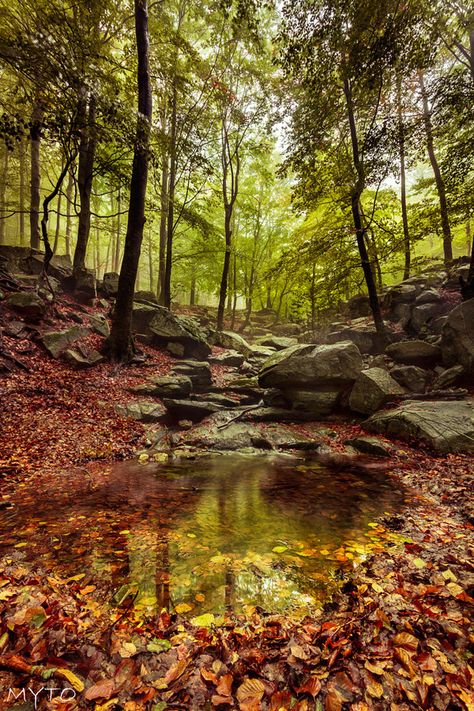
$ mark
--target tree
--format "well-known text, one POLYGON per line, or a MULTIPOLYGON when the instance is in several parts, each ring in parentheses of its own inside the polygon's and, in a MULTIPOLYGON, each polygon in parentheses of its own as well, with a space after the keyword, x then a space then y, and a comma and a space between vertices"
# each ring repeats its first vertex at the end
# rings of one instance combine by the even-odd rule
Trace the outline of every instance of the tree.
POLYGON ((113 360, 124 361, 130 359, 134 351, 131 335, 131 327, 133 298, 145 223, 145 206, 148 172, 150 132, 152 117, 152 99, 149 64, 148 8, 147 0, 135 0, 135 29, 138 65, 137 72, 138 100, 138 114, 130 190, 130 198, 126 238, 112 325, 108 346, 109 355, 113 360))

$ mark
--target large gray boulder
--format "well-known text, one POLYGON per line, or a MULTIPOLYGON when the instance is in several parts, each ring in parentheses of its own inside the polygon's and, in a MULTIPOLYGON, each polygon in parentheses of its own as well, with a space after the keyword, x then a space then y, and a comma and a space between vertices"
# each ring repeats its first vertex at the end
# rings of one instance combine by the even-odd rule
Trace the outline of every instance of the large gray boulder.
POLYGON ((185 376, 191 380, 194 392, 205 392, 212 386, 212 373, 209 364, 205 361, 202 362, 190 360, 180 362, 173 367, 172 372, 174 375, 185 376))
POLYGON ((400 365, 390 369, 390 374, 398 383, 412 392, 420 393, 424 392, 428 380, 430 376, 430 372, 417 366, 405 365, 400 365))
POLYGON ((85 327, 81 326, 74 326, 63 331, 55 332, 47 332, 40 339, 44 347, 53 358, 58 358, 72 343, 89 334, 89 330, 85 327))
POLYGON ((330 333, 327 338, 328 343, 335 343, 343 341, 351 341, 357 346, 361 353, 372 354, 380 352, 379 343, 380 339, 374 326, 366 323, 353 326, 348 326, 330 333))
POLYGON ((422 367, 428 367, 436 365, 441 359, 441 351, 438 346, 419 340, 413 340, 409 341, 404 341, 388 345, 384 353, 398 363, 406 365, 416 365, 422 367))
POLYGON ((303 389, 314 389, 321 385, 330 384, 336 384, 342 386, 353 383, 357 378, 362 368, 363 362, 359 349, 352 342, 347 341, 329 345, 298 345, 276 353, 265 362, 259 374, 259 384, 263 387, 276 387, 282 389, 297 387, 303 389))
POLYGON ((32 322, 39 321, 45 314, 46 307, 43 299, 34 292, 18 292, 10 295, 6 300, 6 304, 27 320, 32 322))
POLYGON ((182 355, 197 358, 206 358, 211 354, 211 349, 200 326, 194 319, 176 315, 163 307, 149 303, 134 302, 132 314, 132 327, 135 332, 152 337, 155 343, 167 347, 178 355, 182 355))
POLYGON ((364 414, 371 414, 375 412, 388 402, 398 395, 404 394, 404 390, 385 369, 374 367, 361 372, 352 389, 349 400, 350 409, 356 412, 364 414))
POLYGON ((119 274, 114 272, 108 272, 104 274, 102 285, 102 291, 107 297, 116 296, 118 291, 119 274))
POLYGON ((120 404, 116 406, 117 412, 124 417, 136 420, 145 423, 151 423, 161 421, 166 412, 165 408, 159 403, 148 401, 138 401, 122 405, 120 404))
POLYGON ((316 417, 323 417, 328 415, 336 409, 339 402, 340 394, 339 388, 333 386, 314 390, 308 390, 290 389, 284 391, 284 395, 293 410, 304 412, 312 414, 316 417))
POLYGON ((226 350, 211 357, 210 362, 215 364, 224 366, 229 367, 237 367, 241 366, 244 362, 245 358, 243 354, 234 350, 226 350))
POLYGON ((455 307, 448 316, 447 320, 442 329, 441 338, 441 346, 443 361, 445 365, 450 366, 458 364, 462 365, 467 373, 474 374, 474 299, 470 299, 455 307))
POLYGON ((422 440, 438 452, 474 452, 474 399, 463 401, 406 401, 395 409, 382 411, 375 414, 364 423, 364 427, 371 432, 376 432, 408 440, 422 440))
POLYGON ((234 350, 242 354, 247 357, 251 354, 251 348, 247 341, 239 334, 229 331, 221 331, 216 334, 215 340, 216 344, 228 349, 234 350))
POLYGON ((258 339, 257 344, 268 347, 273 348, 278 351, 291 347, 298 344, 297 338, 292 337, 288 337, 271 335, 267 335, 258 339))

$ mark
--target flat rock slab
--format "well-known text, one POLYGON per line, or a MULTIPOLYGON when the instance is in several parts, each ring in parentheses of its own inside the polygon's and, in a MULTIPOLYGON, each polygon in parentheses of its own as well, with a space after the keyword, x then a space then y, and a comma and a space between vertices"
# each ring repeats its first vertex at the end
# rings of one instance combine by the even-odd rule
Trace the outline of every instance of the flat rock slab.
POLYGON ((420 340, 414 340, 410 341, 405 341, 391 344, 385 349, 385 353, 396 362, 406 365, 413 365, 428 368, 440 362, 441 358, 441 349, 436 345, 420 340))
POLYGON ((393 410, 382 411, 375 414, 363 424, 367 430, 408 440, 417 439, 427 443, 435 450, 442 453, 455 452, 474 452, 474 399, 463 401, 407 401, 393 410))
POLYGON ((121 415, 145 423, 151 423, 160 421, 166 413, 165 409, 162 405, 155 402, 142 401, 121 405, 117 405, 116 408, 117 412, 121 415))

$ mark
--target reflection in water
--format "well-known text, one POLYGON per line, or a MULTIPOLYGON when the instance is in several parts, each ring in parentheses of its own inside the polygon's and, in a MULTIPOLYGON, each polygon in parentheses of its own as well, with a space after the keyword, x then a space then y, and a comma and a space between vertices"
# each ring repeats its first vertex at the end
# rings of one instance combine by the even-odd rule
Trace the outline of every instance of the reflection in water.
POLYGON ((372 519, 403 504, 403 496, 390 478, 378 473, 364 475, 329 471, 310 460, 300 461, 285 457, 214 457, 172 465, 121 464, 114 467, 105 485, 57 508, 38 492, 33 512, 28 506, 18 507, 0 538, 3 551, 20 547, 27 559, 39 561, 43 567, 64 578, 79 573, 117 604, 133 594, 135 608, 153 612, 165 607, 196 615, 206 612, 222 613, 226 609, 239 611, 246 605, 257 605, 270 611, 308 612, 326 600, 343 568, 352 565, 379 544, 372 519), (34 533, 35 540, 28 546, 20 542, 34 533))

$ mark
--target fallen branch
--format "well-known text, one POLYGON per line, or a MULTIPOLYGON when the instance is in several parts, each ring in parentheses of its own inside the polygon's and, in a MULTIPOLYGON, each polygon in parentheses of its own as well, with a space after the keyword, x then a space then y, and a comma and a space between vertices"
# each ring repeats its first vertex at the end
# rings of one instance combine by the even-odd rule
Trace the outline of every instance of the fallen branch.
POLYGON ((217 429, 223 429, 227 427, 232 423, 240 419, 244 415, 248 412, 259 408, 264 405, 263 399, 256 404, 249 406, 241 410, 237 415, 221 425, 219 425, 217 429))

